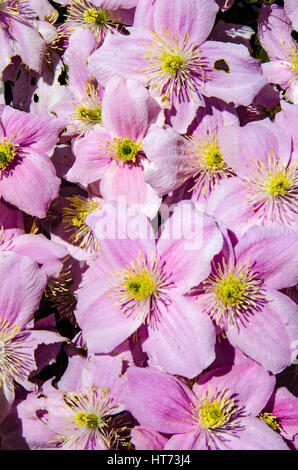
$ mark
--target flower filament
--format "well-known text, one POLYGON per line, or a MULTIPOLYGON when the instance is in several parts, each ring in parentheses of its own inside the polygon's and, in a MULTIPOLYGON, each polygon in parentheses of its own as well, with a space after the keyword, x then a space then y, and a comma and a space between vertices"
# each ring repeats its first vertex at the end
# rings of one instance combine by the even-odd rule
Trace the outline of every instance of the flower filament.
POLYGON ((24 332, 21 332, 20 326, 6 320, 2 320, 0 317, 0 374, 9 385, 13 384, 13 380, 20 382, 26 378, 33 367, 33 361, 31 351, 28 351, 29 342, 27 340, 28 335, 24 332))
POLYGON ((3 171, 7 169, 12 162, 13 162, 17 155, 17 145, 12 142, 11 138, 8 139, 4 137, 0 143, 0 171, 3 171))
POLYGON ((91 229, 85 222, 87 216, 93 212, 100 209, 102 205, 101 200, 88 198, 86 199, 80 196, 74 196, 65 198, 70 203, 62 208, 62 223, 65 224, 65 230, 69 235, 69 241, 73 244, 79 244, 79 247, 87 250, 85 251, 97 251, 98 245, 96 238, 95 238, 91 229))
POLYGON ((263 420, 264 421, 275 431, 277 431, 281 429, 281 427, 276 416, 269 412, 263 412, 258 415, 258 418, 263 420))
POLYGON ((78 102, 74 103, 75 110, 72 114, 73 120, 73 125, 77 128, 79 132, 79 136, 82 136, 96 124, 100 124, 102 117, 102 110, 101 101, 103 93, 103 88, 88 81, 85 88, 84 93, 84 97, 78 102))

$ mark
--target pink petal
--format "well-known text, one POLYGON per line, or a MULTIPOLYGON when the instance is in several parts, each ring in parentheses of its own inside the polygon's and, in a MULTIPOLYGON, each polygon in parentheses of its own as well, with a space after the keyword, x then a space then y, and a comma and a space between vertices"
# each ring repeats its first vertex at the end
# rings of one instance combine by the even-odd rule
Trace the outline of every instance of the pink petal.
POLYGON ((23 148, 28 147, 35 149, 38 153, 51 151, 57 142, 59 137, 59 132, 61 132, 63 128, 63 123, 55 118, 47 116, 39 116, 14 109, 6 106, 1 117, 7 136, 11 134, 15 135, 14 142, 23 148))
POLYGON ((153 29, 158 32, 162 32, 166 28, 174 33, 182 36, 189 34, 191 42, 197 45, 199 45, 207 39, 213 27, 218 9, 218 7, 214 0, 202 0, 198 2, 195 0, 188 0, 186 4, 184 0, 171 0, 171 2, 157 2, 154 13, 154 25, 153 29))
POLYGON ((44 154, 36 154, 32 152, 25 154, 21 162, 15 166, 9 174, 3 176, 0 182, 0 191, 4 200, 14 205, 28 214, 42 218, 45 217, 50 204, 58 196, 61 180, 56 176, 54 167, 48 156, 44 154))
POLYGON ((206 436, 198 430, 194 430, 181 434, 177 434, 171 437, 165 445, 164 449, 169 450, 209 450, 206 440, 206 436))
POLYGON ((172 273, 172 277, 177 287, 186 293, 191 288, 203 281, 209 275, 211 268, 211 261, 216 254, 220 252, 223 242, 223 238, 215 223, 212 219, 198 211, 192 203, 188 201, 183 201, 178 204, 171 217, 166 221, 160 238, 157 245, 158 252, 166 261, 167 271, 172 273))
POLYGON ((274 376, 265 371, 263 367, 253 361, 247 359, 246 361, 240 364, 236 365, 214 369, 200 376, 198 380, 198 384, 197 388, 199 397, 210 389, 218 387, 222 390, 226 388, 230 390, 234 394, 238 395, 234 397, 238 400, 239 406, 244 406, 246 412, 254 416, 260 413, 266 405, 272 394, 274 389, 276 380, 274 376))
POLYGON ((133 443, 136 450, 159 450, 163 449, 166 442, 167 442, 167 438, 166 438, 159 433, 155 431, 150 430, 142 426, 137 426, 132 429, 131 434, 131 442, 133 443))
POLYGON ((267 285, 271 288, 280 289, 292 286, 296 284, 298 280, 297 272, 298 258, 297 252, 294 248, 298 240, 298 236, 296 231, 280 224, 271 224, 267 227, 251 227, 243 236, 237 245, 235 249, 236 256, 239 261, 247 262, 251 259, 257 262, 257 268, 261 271, 267 285))
POLYGON ((284 295, 278 292, 270 291, 267 296, 269 302, 263 307, 262 311, 257 312, 251 316, 245 324, 239 328, 228 326, 226 330, 226 334, 229 340, 232 345, 238 347, 247 355, 259 363, 266 369, 275 374, 280 372, 292 363, 291 352, 291 345, 298 337, 298 330, 297 307, 294 302, 284 295))
MULTIPOLYGON (((126 80, 119 78, 113 78, 106 85, 104 98, 102 104, 102 119, 103 125, 110 134, 114 137, 127 137, 138 141, 144 137, 150 124, 149 119, 149 107, 155 109, 155 117, 156 119, 160 109, 156 101, 151 98, 148 92, 144 87, 134 80, 130 79, 126 80), (121 106, 118 105, 121 101, 121 106)), ((154 120, 154 115, 151 111, 151 119, 154 120)))
POLYGON ((248 105, 252 102, 254 98, 267 82, 261 71, 260 62, 250 56, 248 49, 241 44, 225 43, 214 41, 206 41, 201 47, 202 53, 213 65, 213 69, 209 79, 204 83, 203 93, 210 97, 215 96, 229 103, 233 102, 235 106, 242 105, 248 105), (228 71, 215 69, 216 62, 223 60, 228 67, 228 71))
POLYGON ((215 358, 215 330, 209 317, 200 311, 194 301, 173 290, 169 292, 169 302, 168 306, 161 302, 158 303, 158 307, 151 314, 153 318, 157 318, 156 322, 152 320, 148 326, 149 338, 143 343, 143 349, 155 363, 162 367, 166 372, 192 378, 210 365, 215 358))
POLYGON ((104 279, 100 279, 82 287, 78 296, 78 301, 75 316, 84 336, 89 352, 97 354, 110 352, 135 332, 144 320, 142 316, 133 314, 129 316, 124 314, 118 305, 114 305, 117 299, 111 296, 108 292, 111 286, 108 280, 104 279))
POLYGON ((156 191, 159 196, 162 196, 173 190, 178 188, 183 182, 185 177, 184 168, 184 153, 185 141, 172 127, 162 128, 156 125, 152 125, 149 132, 143 141, 143 148, 150 162, 145 166, 144 177, 146 182, 156 191))
POLYGON ((228 449, 237 450, 289 450, 288 446, 279 434, 271 429, 265 422, 257 418, 247 417, 242 420, 240 424, 246 427, 236 435, 231 434, 226 437, 223 443, 220 439, 216 439, 218 448, 224 450, 228 449))
POLYGON ((73 152, 75 156, 75 161, 73 166, 69 170, 66 175, 66 180, 73 182, 78 182, 86 185, 100 179, 103 175, 111 157, 108 153, 108 141, 112 142, 111 136, 101 127, 97 126, 87 135, 74 141, 73 148, 73 152))
POLYGON ((67 251, 64 247, 49 240, 42 234, 33 235, 29 234, 24 234, 14 239, 14 244, 13 251, 22 255, 25 255, 35 260, 38 264, 42 266, 48 277, 58 277, 59 274, 62 268, 62 259, 67 255, 67 251))
POLYGON ((144 171, 141 163, 135 164, 119 163, 115 161, 112 161, 102 178, 100 184, 100 190, 103 198, 107 200, 118 201, 122 199, 125 199, 127 205, 132 206, 144 212, 148 217, 153 218, 156 214, 159 208, 161 202, 161 198, 156 193, 144 180, 144 171))
POLYGON ((28 322, 32 320, 34 313, 38 307, 46 284, 46 274, 38 268, 37 264, 27 257, 10 252, 2 252, 0 255, 0 304, 1 318, 17 324, 21 327, 25 326, 28 322))
POLYGON ((281 433, 288 439, 292 440, 294 436, 298 434, 298 398, 291 393, 289 391, 286 387, 281 387, 276 390, 274 401, 274 405, 272 410, 272 414, 277 417, 282 429, 281 433))
POLYGON ((127 384, 123 399, 124 404, 127 410, 131 412, 141 425, 156 431, 167 433, 183 433, 192 429, 192 425, 188 420, 191 414, 191 410, 190 401, 192 397, 192 393, 183 383, 172 376, 151 368, 142 368, 130 367, 127 372, 127 384))

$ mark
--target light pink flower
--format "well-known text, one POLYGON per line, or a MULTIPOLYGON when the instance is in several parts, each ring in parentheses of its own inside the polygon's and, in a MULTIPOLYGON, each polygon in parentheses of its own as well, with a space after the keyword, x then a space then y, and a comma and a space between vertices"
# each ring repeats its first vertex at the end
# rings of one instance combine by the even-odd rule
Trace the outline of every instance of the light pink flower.
POLYGON ((297 242, 297 235, 295 231, 277 224, 268 228, 255 226, 249 229, 235 246, 235 253, 231 252, 228 258, 224 256, 213 262, 211 274, 194 291, 197 295, 197 301, 200 309, 208 313, 215 323, 223 329, 231 345, 240 349, 248 356, 262 365, 266 369, 276 374, 280 372, 291 364, 293 360, 292 352, 293 344, 298 339, 298 327, 297 306, 290 298, 277 291, 287 286, 291 286, 297 284, 297 256, 294 247, 297 242))
POLYGON ((209 197, 206 207, 207 213, 219 219, 237 235, 238 239, 251 225, 266 225, 275 222, 294 227, 297 220, 297 206, 298 184, 297 165, 292 147, 291 137, 279 127, 268 119, 249 123, 243 127, 232 126, 220 129, 219 141, 224 160, 235 172, 238 177, 222 182, 209 197))
POLYGON ((43 38, 40 36, 34 23, 35 16, 27 2, 18 2, 15 0, 2 0, 0 7, 0 45, 1 49, 0 66, 0 76, 6 67, 10 62, 12 57, 16 55, 20 56, 24 64, 37 72, 41 72, 42 59, 44 55, 45 45, 43 38))
POLYGON ((269 83, 278 83, 286 92, 286 98, 296 103, 298 102, 298 49, 297 44, 291 35, 292 29, 292 25, 290 20, 283 9, 277 5, 267 5, 263 4, 259 18, 258 31, 258 36, 261 44, 269 56, 270 61, 262 64, 263 72, 269 83))
POLYGON ((48 155, 53 149, 58 139, 58 135, 61 130, 61 124, 56 118, 41 117, 15 110, 7 106, 2 106, 0 110, 1 127, 0 132, 0 194, 4 200, 14 205, 19 209, 31 215, 45 217, 50 204, 58 195, 60 180, 56 177, 55 169, 48 155))
POLYGON ((262 74, 259 62, 251 57, 247 48, 243 45, 206 40, 212 29, 218 8, 214 0, 191 0, 186 3, 182 0, 173 0, 169 2, 157 0, 156 2, 146 0, 138 2, 133 29, 129 37, 108 35, 103 45, 91 55, 88 61, 90 72, 104 85, 111 76, 132 77, 150 88, 156 95, 161 96, 172 105, 171 112, 178 118, 180 126, 179 132, 185 133, 188 126, 192 121, 199 106, 204 106, 204 96, 210 97, 215 96, 227 102, 233 102, 237 105, 250 103, 266 81, 262 74))
POLYGON ((96 237, 100 239, 103 221, 111 227, 115 222, 120 232, 113 237, 101 240, 98 255, 91 265, 95 277, 88 281, 83 279, 82 286, 77 292, 78 302, 75 314, 77 321, 81 328, 89 351, 95 353, 109 352, 135 332, 142 326, 145 330, 143 348, 152 360, 165 370, 192 378, 214 360, 215 331, 207 315, 198 309, 193 299, 185 296, 189 289, 208 276, 212 257, 221 250, 223 238, 218 228, 212 220, 195 210, 191 203, 186 203, 176 210, 184 210, 184 231, 180 239, 174 236, 172 230, 181 230, 181 219, 174 215, 166 223, 157 244, 147 219, 140 212, 125 225, 124 213, 116 214, 116 222, 112 216, 101 219, 101 214, 92 213, 87 219, 96 237), (200 224, 203 239, 198 240, 194 237, 196 224, 200 224))
POLYGON ((288 448, 283 439, 261 420, 257 416, 267 402, 274 388, 275 379, 261 367, 253 362, 229 368, 219 368, 201 376, 191 390, 181 381, 171 375, 149 368, 129 368, 126 374, 127 378, 127 384, 123 397, 124 404, 141 425, 158 432, 172 435, 164 446, 164 450, 235 450, 272 449, 287 450, 288 448))
POLYGON ((117 201, 119 197, 124 196, 128 205, 139 205, 150 217, 154 217, 159 207, 161 200, 152 188, 144 180, 144 169, 147 163, 142 147, 142 142, 149 130, 150 125, 157 119, 160 109, 155 100, 150 96, 145 88, 133 80, 113 79, 107 84, 102 105, 102 123, 103 127, 97 126, 84 137, 75 141, 73 145, 73 152, 76 158, 74 164, 67 174, 67 180, 74 182, 78 182, 86 186, 91 183, 98 182, 101 196, 107 201, 117 201), (119 99, 123 105, 119 107, 119 99))

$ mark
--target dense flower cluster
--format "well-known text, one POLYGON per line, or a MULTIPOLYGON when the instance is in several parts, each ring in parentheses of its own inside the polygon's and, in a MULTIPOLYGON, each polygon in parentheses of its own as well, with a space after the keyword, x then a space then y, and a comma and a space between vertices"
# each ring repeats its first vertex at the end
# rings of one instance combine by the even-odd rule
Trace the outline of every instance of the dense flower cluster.
POLYGON ((289 0, 0 0, 0 448, 8 450, 35 449, 114 450, 203 450, 248 449, 293 450, 298 448, 298 312, 297 305, 298 253, 297 249, 298 147, 298 1, 289 0))

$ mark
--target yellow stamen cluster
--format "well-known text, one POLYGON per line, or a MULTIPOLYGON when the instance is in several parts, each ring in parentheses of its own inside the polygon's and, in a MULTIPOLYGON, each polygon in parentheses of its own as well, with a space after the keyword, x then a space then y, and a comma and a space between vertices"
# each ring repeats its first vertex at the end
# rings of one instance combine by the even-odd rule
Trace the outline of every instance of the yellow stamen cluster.
POLYGON ((97 415, 93 413, 86 414, 84 411, 79 411, 74 417, 75 423, 79 426, 84 426, 90 429, 95 429, 103 426, 103 422, 101 423, 100 417, 97 415))
POLYGON ((116 300, 115 305, 119 306, 125 316, 134 315, 140 318, 145 322, 154 322, 155 318, 153 312, 153 308, 160 299, 166 297, 166 293, 162 290, 165 288, 170 288, 173 284, 170 279, 170 276, 166 273, 164 265, 160 266, 157 257, 149 260, 144 256, 140 254, 135 261, 131 261, 123 270, 116 272, 111 272, 109 276, 111 279, 111 288, 108 294, 116 300))
POLYGON ((2 171, 6 170, 13 161, 15 158, 17 154, 17 149, 16 151, 17 146, 13 143, 11 139, 3 138, 1 142, 0 143, 0 171, 2 171))
POLYGON ((141 143, 136 143, 135 139, 131 139, 127 137, 122 138, 114 138, 114 144, 108 143, 110 150, 114 155, 114 160, 120 160, 125 163, 130 162, 135 163, 137 155, 141 148, 141 143))
POLYGON ((76 449, 92 449, 95 443, 99 444, 104 449, 116 449, 122 441, 121 433, 127 429, 115 415, 119 408, 119 404, 109 397, 109 389, 94 386, 86 389, 86 393, 64 393, 64 403, 63 407, 67 410, 66 425, 63 431, 63 436, 57 434, 56 439, 61 440, 63 437, 63 443, 76 449))
POLYGON ((194 186, 190 189, 193 190, 198 189, 200 194, 207 195, 221 179, 232 175, 232 169, 228 167, 224 160, 218 145, 217 133, 215 130, 211 130, 206 133, 202 132, 201 136, 195 136, 187 137, 188 142, 187 151, 189 158, 186 163, 185 175, 186 175, 185 181, 190 178, 194 178, 194 186))
POLYGON ((100 86, 88 81, 85 88, 84 93, 84 97, 78 102, 74 103, 74 111, 72 114, 74 127, 78 130, 80 136, 82 136, 96 124, 100 124, 102 117, 102 109, 100 97, 100 86))
MULTIPOLYGON (((250 264, 246 265, 242 262, 233 267, 228 267, 223 258, 222 263, 216 263, 212 262, 212 271, 209 277, 203 283, 205 293, 210 295, 206 303, 206 297, 204 300, 204 308, 218 325, 224 327, 228 324, 235 326, 238 322, 243 323, 249 316, 257 311, 266 301, 262 287, 263 281, 261 275, 250 266, 250 264)), ((196 301, 201 302, 200 295, 196 301)))
POLYGON ((31 355, 25 351, 26 349, 26 338, 22 336, 20 326, 0 318, 0 381, 2 376, 8 385, 12 385, 14 380, 18 381, 22 381, 28 376, 30 369, 33 365, 33 361, 31 355))
POLYGON ((290 62, 289 66, 293 73, 296 73, 294 74, 298 75, 298 50, 296 46, 297 45, 292 45, 292 46, 288 48, 289 55, 288 56, 289 64, 290 62))
POLYGON ((182 55, 178 55, 166 53, 164 53, 164 54, 161 58, 161 68, 166 72, 170 74, 176 74, 179 70, 183 69, 184 63, 183 57, 182 55))
POLYGON ((101 200, 91 199, 86 199, 80 196, 72 196, 65 199, 70 203, 63 207, 62 208, 62 223, 65 224, 65 229, 69 234, 69 241, 74 244, 79 244, 80 248, 84 248, 88 251, 96 251, 98 248, 98 244, 89 226, 86 225, 85 221, 87 216, 93 212, 100 209, 102 205, 101 200))
POLYGON ((89 109, 88 107, 83 105, 78 107, 76 113, 79 120, 84 121, 89 121, 101 123, 101 109, 100 107, 93 109, 89 109))
POLYGON ((88 23, 94 23, 97 25, 105 25, 108 19, 108 12, 104 9, 100 8, 99 10, 95 10, 94 8, 89 8, 91 9, 86 10, 83 15, 85 19, 88 23))
POLYGON ((60 318, 73 318, 73 313, 76 307, 77 301, 72 289, 73 281, 71 274, 71 265, 67 264, 69 256, 66 256, 63 260, 63 267, 58 277, 56 278, 48 278, 47 285, 45 291, 45 296, 57 309, 60 315, 60 318))
POLYGON ((218 282, 215 292, 216 297, 218 298, 221 303, 227 304, 227 306, 234 306, 242 302, 243 302, 245 290, 245 282, 236 277, 233 273, 229 273, 226 277, 218 282))
POLYGON ((148 83, 157 93, 165 95, 170 99, 181 94, 185 97, 193 98, 193 94, 201 84, 207 80, 207 72, 208 64, 202 56, 202 52, 195 45, 190 42, 189 34, 181 35, 176 35, 167 29, 164 29, 161 34, 153 32, 153 39, 149 44, 145 45, 144 60, 148 65, 143 69, 139 71, 144 73, 148 83))
POLYGON ((220 385, 213 389, 208 384, 208 389, 201 396, 197 397, 198 404, 192 404, 192 411, 191 422, 195 425, 199 426, 206 434, 210 439, 214 435, 219 435, 223 433, 230 434, 234 432, 238 433, 243 427, 238 419, 245 415, 244 410, 237 403, 235 395, 232 395, 231 391, 220 385))
POLYGON ((262 419, 264 421, 275 431, 281 430, 280 429, 280 424, 279 424, 276 416, 269 412, 263 412, 258 415, 258 418, 262 419))
POLYGON ((146 268, 142 272, 138 273, 129 273, 125 282, 126 288, 128 293, 130 293, 132 297, 136 300, 144 300, 151 296, 156 291, 156 285, 154 280, 146 268))
POLYGON ((98 43, 102 41, 107 31, 109 31, 118 26, 113 11, 96 6, 90 0, 71 0, 67 22, 69 31, 73 31, 77 28, 86 28, 92 31, 98 43))
POLYGON ((293 220, 294 215, 297 211, 298 181, 297 167, 295 162, 290 162, 285 165, 272 152, 268 158, 268 162, 254 158, 249 168, 249 173, 247 173, 243 179, 243 187, 248 190, 247 199, 249 204, 252 208, 258 218, 268 220, 275 222, 291 224, 293 220))

